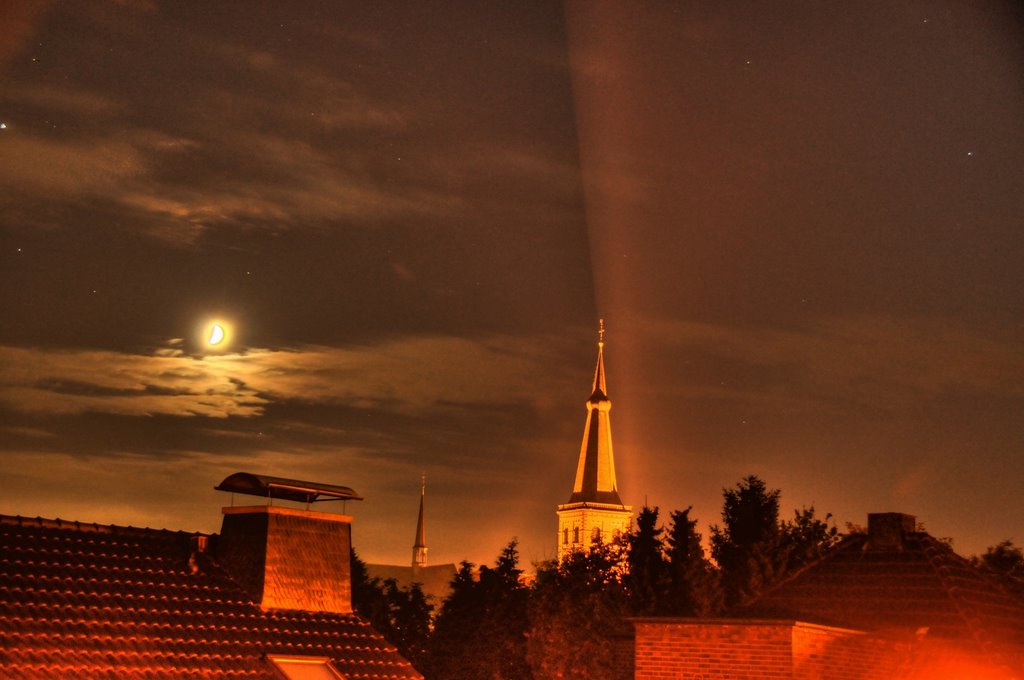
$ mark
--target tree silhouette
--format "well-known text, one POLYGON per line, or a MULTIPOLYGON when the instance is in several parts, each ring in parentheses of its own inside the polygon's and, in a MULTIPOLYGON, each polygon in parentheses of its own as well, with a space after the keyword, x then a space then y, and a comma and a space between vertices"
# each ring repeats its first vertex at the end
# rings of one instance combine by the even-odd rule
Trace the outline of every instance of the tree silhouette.
POLYGON ((483 678, 499 680, 528 679, 532 676, 526 660, 526 634, 529 591, 520 581, 517 542, 513 539, 502 552, 493 569, 482 565, 476 575, 472 563, 463 561, 452 583, 452 592, 444 602, 436 619, 424 673, 427 678, 476 680, 483 678))
POLYGON ((742 479, 734 489, 723 489, 724 503, 722 515, 723 527, 711 526, 712 555, 722 571, 722 580, 726 605, 730 608, 743 605, 751 601, 776 579, 784 567, 785 559, 779 552, 780 529, 778 516, 780 491, 767 489, 764 481, 754 474, 742 479))
POLYGON ((667 589, 667 565, 664 555, 663 528, 657 526, 659 511, 657 507, 651 508, 645 505, 641 510, 637 518, 637 528, 628 535, 628 575, 626 579, 632 610, 636 615, 652 615, 656 613, 659 602, 667 589))
POLYGON ((816 518, 813 504, 810 508, 805 507, 798 511, 794 511, 794 519, 781 525, 779 548, 785 560, 785 571, 790 571, 803 565, 819 559, 839 541, 840 537, 836 527, 827 523, 833 516, 827 513, 824 521, 816 518))
POLYGON ((1004 540, 995 545, 988 547, 985 553, 971 558, 973 564, 988 573, 1005 587, 1019 596, 1024 597, 1024 551, 1010 540, 1004 540))
POLYGON ((822 520, 817 518, 813 506, 795 512, 793 521, 779 522, 780 490, 767 488, 765 482, 753 474, 742 479, 734 489, 723 489, 723 527, 711 527, 712 555, 720 567, 726 607, 730 609, 746 605, 790 571, 820 558, 840 540, 837 528, 829 523, 830 513, 822 520))
POLYGON ((574 678, 600 680, 618 680, 624 671, 616 651, 625 649, 632 631, 626 618, 629 614, 628 594, 624 582, 625 552, 620 545, 595 543, 590 550, 574 552, 560 563, 550 562, 539 565, 530 606, 530 627, 528 641, 528 659, 535 679, 574 678))
POLYGON ((668 575, 668 586, 657 613, 676 616, 713 616, 721 611, 723 603, 723 598, 718 571, 705 556, 700 533, 696 531, 697 520, 689 518, 692 506, 682 511, 674 511, 671 516, 672 522, 667 535, 668 575))
POLYGON ((415 583, 405 587, 399 587, 395 579, 370 579, 365 564, 352 548, 350 555, 353 609, 365 619, 387 640, 398 648, 399 652, 417 668, 423 667, 431 631, 431 618, 434 607, 428 602, 419 584, 415 583))

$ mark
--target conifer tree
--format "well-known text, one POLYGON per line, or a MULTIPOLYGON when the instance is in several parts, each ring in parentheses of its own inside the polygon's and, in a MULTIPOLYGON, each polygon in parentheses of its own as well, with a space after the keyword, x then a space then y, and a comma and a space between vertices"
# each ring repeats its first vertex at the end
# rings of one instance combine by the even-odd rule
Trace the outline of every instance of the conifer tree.
POLYGON ((726 606, 730 608, 747 604, 776 579, 784 567, 785 559, 779 552, 780 533, 779 518, 779 503, 780 493, 778 489, 768 490, 764 481, 755 475, 750 475, 741 480, 734 489, 723 489, 724 502, 722 514, 723 526, 711 526, 712 555, 721 569, 726 606))
POLYGON ((433 605, 428 602, 419 584, 414 583, 409 586, 399 587, 395 579, 370 579, 365 564, 352 548, 350 555, 353 608, 365 619, 387 640, 398 648, 399 652, 417 668, 423 667, 430 634, 433 605))
POLYGON ((417 668, 422 668, 426 658, 431 631, 431 617, 434 606, 428 602, 419 583, 399 588, 395 579, 386 579, 384 583, 384 590, 388 605, 389 618, 387 627, 381 631, 387 640, 396 646, 401 654, 417 668))
POLYGON ((723 603, 723 598, 718 571, 705 556, 700 533, 696 531, 697 520, 689 518, 692 506, 682 511, 674 511, 671 516, 671 525, 668 532, 667 564, 668 582, 665 594, 660 600, 659 614, 678 616, 713 616, 721 611, 723 603))
POLYGON ((463 562, 453 580, 451 593, 444 602, 436 619, 424 675, 429 678, 460 680, 475 680, 482 678, 501 680, 527 680, 531 677, 526 658, 527 609, 529 592, 519 579, 517 542, 513 540, 502 552, 493 568, 482 566, 475 575, 473 563, 463 562))
POLYGON ((659 511, 657 507, 651 508, 645 505, 637 516, 637 528, 628 535, 628 570, 627 583, 632 611, 638 615, 652 615, 657 612, 658 604, 666 589, 667 583, 667 566, 664 555, 663 535, 664 529, 657 526, 659 511))
POLYGON ((720 567, 726 607, 734 608, 746 605, 792 570, 820 558, 840 540, 835 525, 829 525, 830 514, 823 520, 817 518, 813 506, 795 512, 792 522, 779 521, 780 490, 768 490, 764 481, 752 474, 741 480, 734 489, 724 489, 723 527, 711 527, 712 555, 720 567))
POLYGON ((366 566, 353 548, 350 548, 350 573, 353 607, 357 613, 371 624, 375 630, 383 634, 388 625, 389 609, 386 595, 379 579, 370 579, 366 566))

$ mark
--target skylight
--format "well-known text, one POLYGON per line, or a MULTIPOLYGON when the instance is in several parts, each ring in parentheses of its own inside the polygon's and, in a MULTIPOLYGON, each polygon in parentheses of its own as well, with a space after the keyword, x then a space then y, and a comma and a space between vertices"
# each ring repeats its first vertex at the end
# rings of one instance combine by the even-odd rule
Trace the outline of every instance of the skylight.
POLYGON ((344 680, 344 676, 335 670, 330 664, 330 660, 326 657, 314 657, 283 655, 268 655, 268 657, 282 677, 288 680, 344 680))

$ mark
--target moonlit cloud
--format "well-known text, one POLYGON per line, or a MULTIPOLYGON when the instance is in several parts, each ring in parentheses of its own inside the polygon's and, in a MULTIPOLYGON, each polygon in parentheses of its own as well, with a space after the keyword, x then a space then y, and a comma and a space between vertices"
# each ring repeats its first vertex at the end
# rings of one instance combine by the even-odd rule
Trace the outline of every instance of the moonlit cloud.
POLYGON ((74 414, 90 412, 137 416, 162 415, 217 418, 262 416, 268 404, 287 401, 332 404, 412 414, 544 401, 544 385, 558 379, 557 374, 538 379, 545 354, 544 348, 503 337, 477 341, 451 337, 427 337, 388 342, 357 348, 308 347, 292 351, 252 349, 243 353, 194 357, 165 349, 148 356, 105 351, 67 351, 0 347, 0 400, 10 409, 27 413, 74 414))
POLYGON ((146 164, 138 145, 124 139, 109 139, 80 142, 57 141, 19 132, 6 137, 4 146, 6 162, 0 165, 0 179, 9 185, 34 194, 49 194, 64 199, 77 199, 83 196, 95 196, 116 190, 120 183, 145 172, 146 164))

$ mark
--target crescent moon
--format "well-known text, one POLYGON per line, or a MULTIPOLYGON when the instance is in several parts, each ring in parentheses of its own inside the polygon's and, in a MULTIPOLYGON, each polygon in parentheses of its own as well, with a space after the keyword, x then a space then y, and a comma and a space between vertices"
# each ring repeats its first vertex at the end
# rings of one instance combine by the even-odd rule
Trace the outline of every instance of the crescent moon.
POLYGON ((216 345, 223 341, 225 335, 224 330, 220 324, 213 324, 208 342, 211 345, 216 345))

